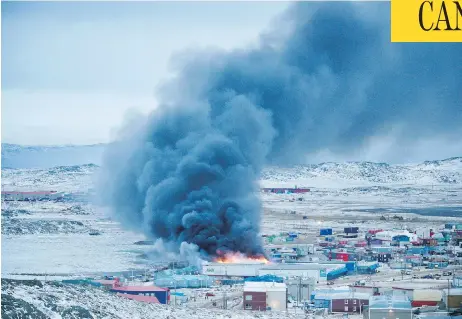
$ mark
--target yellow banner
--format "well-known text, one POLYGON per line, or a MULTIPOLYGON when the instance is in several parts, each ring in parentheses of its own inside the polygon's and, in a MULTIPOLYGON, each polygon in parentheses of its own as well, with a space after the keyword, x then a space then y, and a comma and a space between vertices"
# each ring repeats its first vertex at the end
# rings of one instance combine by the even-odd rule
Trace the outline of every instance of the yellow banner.
POLYGON ((391 42, 462 42, 462 0, 391 0, 391 42))

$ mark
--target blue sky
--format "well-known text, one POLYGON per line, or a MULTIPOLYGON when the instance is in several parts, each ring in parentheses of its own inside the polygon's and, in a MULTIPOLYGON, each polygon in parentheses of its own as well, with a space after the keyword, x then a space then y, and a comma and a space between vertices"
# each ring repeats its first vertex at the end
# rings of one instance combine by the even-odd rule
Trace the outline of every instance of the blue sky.
POLYGON ((121 124, 126 113, 133 109, 146 112, 156 107, 154 91, 158 83, 169 76, 169 62, 172 55, 185 50, 209 47, 228 49, 246 46, 254 42, 258 36, 288 4, 280 2, 257 3, 183 2, 79 2, 2 2, 2 142, 26 144, 82 144, 104 142, 111 138, 113 130, 121 124))

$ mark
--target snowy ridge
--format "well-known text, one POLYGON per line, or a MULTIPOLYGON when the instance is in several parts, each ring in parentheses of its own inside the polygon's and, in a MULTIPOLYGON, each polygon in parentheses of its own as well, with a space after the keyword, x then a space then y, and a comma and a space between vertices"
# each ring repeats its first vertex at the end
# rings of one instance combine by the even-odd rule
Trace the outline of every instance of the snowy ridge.
MULTIPOLYGON (((281 185, 289 186, 298 185, 299 187, 324 185, 328 187, 332 186, 339 187, 352 187, 378 185, 392 185, 396 184, 405 185, 451 185, 462 184, 462 157, 454 157, 449 159, 430 161, 414 164, 394 164, 366 162, 325 163, 287 167, 268 167, 263 170, 261 177, 261 185, 271 187, 281 185)), ((84 165, 61 166, 43 169, 39 168, 20 169, 6 168, 2 169, 2 190, 33 190, 42 189, 73 192, 78 191, 89 191, 93 186, 95 173, 99 171, 99 166, 94 164, 82 164, 84 165)))
POLYGON ((87 192, 92 188, 93 182, 93 176, 99 167, 93 164, 83 164, 85 165, 64 166, 60 166, 47 169, 17 169, 7 168, 2 169, 2 190, 15 190, 19 191, 38 190, 51 190, 69 192, 87 192))
POLYGON ((26 146, 14 144, 2 143, 2 168, 46 168, 58 166, 63 166, 87 164, 91 163, 100 164, 103 152, 106 144, 84 145, 45 146, 26 146))
MULTIPOLYGON (((270 184, 275 182, 306 183, 315 183, 320 180, 329 181, 359 182, 356 184, 370 184, 374 183, 385 184, 420 184, 424 185, 435 184, 462 184, 462 157, 454 157, 448 159, 431 161, 427 161, 423 163, 415 164, 393 165, 385 163, 361 162, 331 163, 333 162, 309 165, 299 165, 291 167, 267 167, 262 174, 261 179, 263 184, 270 184)), ((298 186, 310 186, 300 184, 298 186)))

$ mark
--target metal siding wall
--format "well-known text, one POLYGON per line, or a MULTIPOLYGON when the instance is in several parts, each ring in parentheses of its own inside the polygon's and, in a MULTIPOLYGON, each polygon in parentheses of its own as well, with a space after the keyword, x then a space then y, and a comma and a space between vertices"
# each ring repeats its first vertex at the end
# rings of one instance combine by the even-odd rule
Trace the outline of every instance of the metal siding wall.
POLYGON ((287 297, 285 291, 268 291, 267 294, 267 306, 272 308, 270 309, 273 310, 285 310, 286 308, 286 301, 287 297))
POLYGON ((245 305, 247 304, 251 304, 252 306, 252 310, 255 310, 266 311, 266 293, 264 292, 244 292, 243 295, 243 308, 245 311, 245 305), (247 295, 251 295, 252 296, 252 300, 250 301, 246 301, 245 299, 247 295))
POLYGON ((405 311, 401 310, 394 309, 392 312, 387 311, 389 310, 383 309, 377 310, 371 309, 370 312, 370 319, 384 319, 382 318, 389 319, 412 319, 412 311, 410 310, 405 311))

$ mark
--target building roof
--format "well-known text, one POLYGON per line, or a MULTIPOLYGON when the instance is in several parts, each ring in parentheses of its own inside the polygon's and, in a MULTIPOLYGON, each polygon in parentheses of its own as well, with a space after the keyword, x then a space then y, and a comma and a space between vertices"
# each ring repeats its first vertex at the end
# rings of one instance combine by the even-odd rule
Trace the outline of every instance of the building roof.
POLYGON ((162 288, 155 286, 118 286, 120 287, 115 287, 111 290, 118 292, 145 292, 164 291, 168 291, 168 289, 162 288))
POLYGON ((285 283, 265 282, 245 282, 244 287, 244 292, 257 292, 278 291, 283 291, 285 292, 287 287, 285 283))
POLYGON ((447 295, 448 293, 452 296, 458 296, 462 295, 462 288, 450 288, 448 292, 448 290, 449 289, 443 289, 443 292, 447 295))
POLYGON ((308 263, 281 263, 279 264, 267 265, 261 268, 263 270, 315 270, 328 269, 330 270, 344 267, 344 265, 340 264, 328 264, 308 263))
POLYGON ((370 297, 369 302, 369 309, 407 309, 411 310, 412 308, 411 303, 408 297, 404 295, 382 295, 380 296, 374 296, 370 297))
POLYGON ((371 294, 362 292, 358 293, 359 292, 339 292, 331 295, 331 299, 335 300, 338 299, 356 299, 367 300, 370 298, 371 294))
POLYGON ((149 303, 153 303, 160 304, 159 300, 154 296, 153 296, 133 295, 120 293, 117 293, 117 296, 133 300, 149 303))

